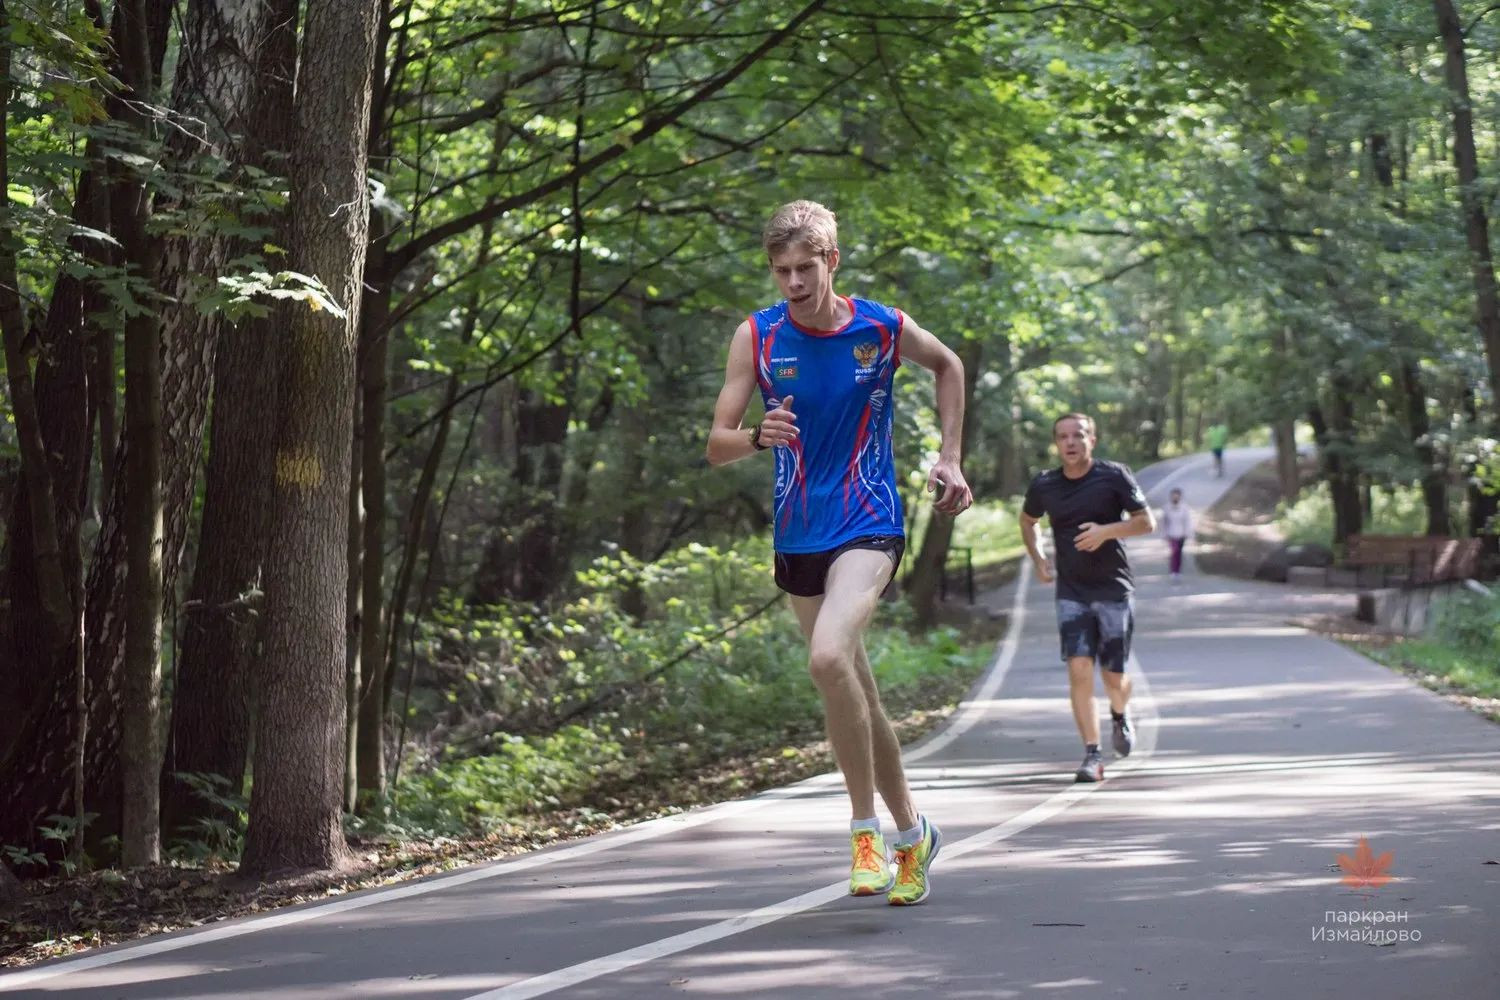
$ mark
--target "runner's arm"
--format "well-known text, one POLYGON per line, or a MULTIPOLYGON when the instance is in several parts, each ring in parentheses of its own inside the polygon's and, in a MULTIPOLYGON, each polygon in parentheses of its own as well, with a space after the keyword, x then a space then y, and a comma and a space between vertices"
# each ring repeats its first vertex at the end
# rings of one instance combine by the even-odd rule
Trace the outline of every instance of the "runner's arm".
POLYGON ((1080 551, 1091 552, 1096 550, 1107 541, 1153 533, 1156 527, 1155 517, 1149 506, 1130 512, 1129 518, 1102 525, 1095 522, 1085 522, 1079 526, 1079 532, 1073 541, 1080 551))
POLYGON ((908 314, 904 314, 900 345, 901 356, 934 372, 936 384, 936 406, 942 437, 938 459, 929 475, 929 491, 935 491, 938 479, 946 485, 936 508, 944 513, 957 514, 972 504, 973 494, 961 470, 963 424, 965 408, 965 386, 963 362, 956 353, 923 328, 908 314))
POLYGON ((1019 519, 1021 536, 1026 549, 1032 560, 1041 582, 1048 583, 1052 581, 1054 569, 1043 548, 1038 528, 1039 518, 1033 517, 1023 511, 1019 519))
MULTIPOLYGON (((711 465, 724 465, 754 455, 758 450, 751 441, 751 429, 743 426, 743 419, 756 385, 751 329, 748 321, 740 325, 733 337, 726 366, 725 381, 717 400, 706 452, 707 459, 711 465)), ((795 417, 787 405, 792 400, 788 397, 781 407, 768 413, 762 424, 760 443, 767 448, 786 443, 797 436, 795 417)))

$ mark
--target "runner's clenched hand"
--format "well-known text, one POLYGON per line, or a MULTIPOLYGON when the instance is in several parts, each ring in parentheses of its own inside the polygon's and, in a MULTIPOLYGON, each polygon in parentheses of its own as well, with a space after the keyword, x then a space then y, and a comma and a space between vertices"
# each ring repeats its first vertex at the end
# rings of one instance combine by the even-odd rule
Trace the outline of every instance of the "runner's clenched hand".
POLYGON ((762 424, 759 439, 761 444, 768 446, 781 446, 789 444, 798 437, 799 431, 795 424, 797 418, 791 407, 794 396, 789 394, 783 398, 777 407, 767 412, 762 424))

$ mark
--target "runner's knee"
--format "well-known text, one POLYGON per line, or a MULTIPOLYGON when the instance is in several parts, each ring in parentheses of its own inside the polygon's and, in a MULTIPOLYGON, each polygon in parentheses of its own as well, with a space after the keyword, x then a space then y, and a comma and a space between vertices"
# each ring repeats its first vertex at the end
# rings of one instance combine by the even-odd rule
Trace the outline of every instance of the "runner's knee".
POLYGON ((812 649, 809 659, 809 672, 814 683, 821 690, 847 684, 859 685, 855 674, 853 658, 843 651, 826 647, 812 649))

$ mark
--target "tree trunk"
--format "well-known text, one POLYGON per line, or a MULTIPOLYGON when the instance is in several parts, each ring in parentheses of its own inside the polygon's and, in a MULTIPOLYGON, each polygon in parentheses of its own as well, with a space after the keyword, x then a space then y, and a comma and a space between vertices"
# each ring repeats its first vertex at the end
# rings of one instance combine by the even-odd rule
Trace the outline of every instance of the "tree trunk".
MULTIPOLYGON (((350 567, 350 584, 359 586, 358 700, 350 714, 355 726, 351 739, 355 752, 355 810, 364 816, 383 808, 386 792, 385 724, 390 693, 384 584, 387 474, 385 456, 393 280, 387 273, 385 255, 390 235, 386 220, 378 210, 369 219, 369 245, 363 271, 363 293, 358 349, 359 405, 358 449, 355 453, 362 502, 361 543, 358 572, 350 567)), ((380 86, 373 91, 367 140, 369 159, 384 165, 391 156, 386 107, 390 87, 380 86)), ((388 71, 400 75, 405 61, 406 31, 401 32, 393 67, 387 67, 390 39, 389 16, 382 16, 378 25, 373 80, 386 80, 388 71)))
POLYGON ((1334 376, 1331 403, 1327 418, 1320 407, 1313 407, 1309 412, 1309 420, 1313 425, 1318 443, 1324 479, 1328 483, 1334 516, 1333 545, 1342 546, 1350 536, 1361 532, 1363 509, 1358 472, 1353 459, 1353 422, 1352 403, 1343 377, 1334 376))
POLYGON ((1175 449, 1180 453, 1184 453, 1187 447, 1186 416, 1186 385, 1187 381, 1186 360, 1183 354, 1179 353, 1173 366, 1173 384, 1172 413, 1175 449))
MULTIPOLYGON (((187 605, 182 646, 178 659, 169 748, 162 775, 164 829, 184 828, 200 817, 231 818, 174 777, 178 773, 216 774, 227 780, 229 794, 241 794, 250 739, 252 659, 258 647, 263 563, 267 546, 272 455, 264 436, 265 415, 278 412, 276 372, 281 332, 290 314, 284 307, 274 307, 270 316, 245 321, 221 338, 213 362, 214 405, 197 560, 187 605)), ((229 159, 279 173, 279 157, 291 144, 292 89, 297 39, 297 0, 190 7, 188 29, 204 100, 212 107, 211 115, 234 126, 223 154, 229 159), (247 139, 238 150, 231 142, 241 131, 247 139), (243 52, 254 52, 258 58, 246 63, 243 52), (215 29, 228 36, 216 45, 215 29)), ((276 243, 286 243, 287 220, 282 216, 269 220, 276 243)))
POLYGON ((1464 29, 1453 0, 1432 0, 1445 53, 1445 75, 1451 98, 1453 137, 1453 157, 1458 175, 1460 201, 1463 209, 1472 281, 1475 293, 1475 317, 1488 361, 1492 402, 1496 418, 1500 420, 1500 291, 1497 286, 1486 212, 1486 195, 1481 181, 1474 135, 1472 103, 1467 74, 1464 29))
MULTIPOLYGON (((161 356, 154 284, 160 253, 160 241, 148 231, 153 196, 144 178, 130 175, 122 165, 120 179, 112 192, 115 226, 126 268, 145 289, 135 294, 150 296, 125 323, 125 525, 126 553, 125 634, 121 712, 122 862, 126 868, 154 864, 160 860, 159 794, 161 687, 162 545, 162 483, 161 356)), ((152 136, 145 110, 154 97, 145 0, 123 0, 117 6, 115 34, 124 85, 120 121, 130 129, 142 155, 149 156, 152 136)))
MULTIPOLYGON (((389 284, 366 287, 361 314, 360 360, 361 412, 360 452, 363 511, 361 582, 360 690, 358 710, 356 811, 365 816, 380 808, 385 796, 384 722, 386 705, 384 591, 385 539, 386 445, 385 426, 389 357, 389 284)), ((379 233, 372 233, 367 272, 379 273, 382 242, 379 233)), ((379 226, 378 216, 371 225, 379 226)))
POLYGON ((1441 536, 1450 534, 1446 469, 1433 443, 1425 389, 1418 363, 1409 357, 1401 361, 1401 387, 1405 404, 1409 431, 1418 461, 1422 468, 1421 485, 1427 512, 1426 534, 1441 536))
POLYGON ((352 423, 353 429, 350 454, 351 474, 348 495, 348 522, 346 534, 346 551, 348 563, 346 568, 345 669, 345 772, 344 809, 352 814, 358 803, 358 736, 362 666, 360 661, 361 649, 363 530, 364 519, 361 476, 361 434, 362 416, 360 399, 356 393, 352 423))
POLYGON ((373 56, 378 6, 377 0, 309 0, 299 62, 290 209, 292 228, 290 267, 321 279, 341 312, 296 308, 288 333, 272 501, 273 528, 267 565, 265 655, 259 660, 254 782, 242 872, 258 878, 279 870, 335 867, 347 861, 340 811, 343 786, 347 513, 360 287, 368 235, 367 149, 373 56))
POLYGON ((1299 460, 1295 438, 1296 428, 1294 419, 1276 420, 1272 426, 1276 450, 1276 461, 1278 478, 1282 499, 1289 504, 1294 503, 1300 494, 1300 483, 1299 460))

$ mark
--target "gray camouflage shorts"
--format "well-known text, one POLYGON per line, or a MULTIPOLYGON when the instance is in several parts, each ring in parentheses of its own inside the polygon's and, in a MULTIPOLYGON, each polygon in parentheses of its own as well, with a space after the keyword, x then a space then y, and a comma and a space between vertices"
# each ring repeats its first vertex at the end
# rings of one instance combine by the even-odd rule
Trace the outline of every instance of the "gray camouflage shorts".
POLYGON ((1060 597, 1056 602, 1062 659, 1088 657, 1097 659, 1102 668, 1114 672, 1124 672, 1130 652, 1134 623, 1133 600, 1082 602, 1060 597))

